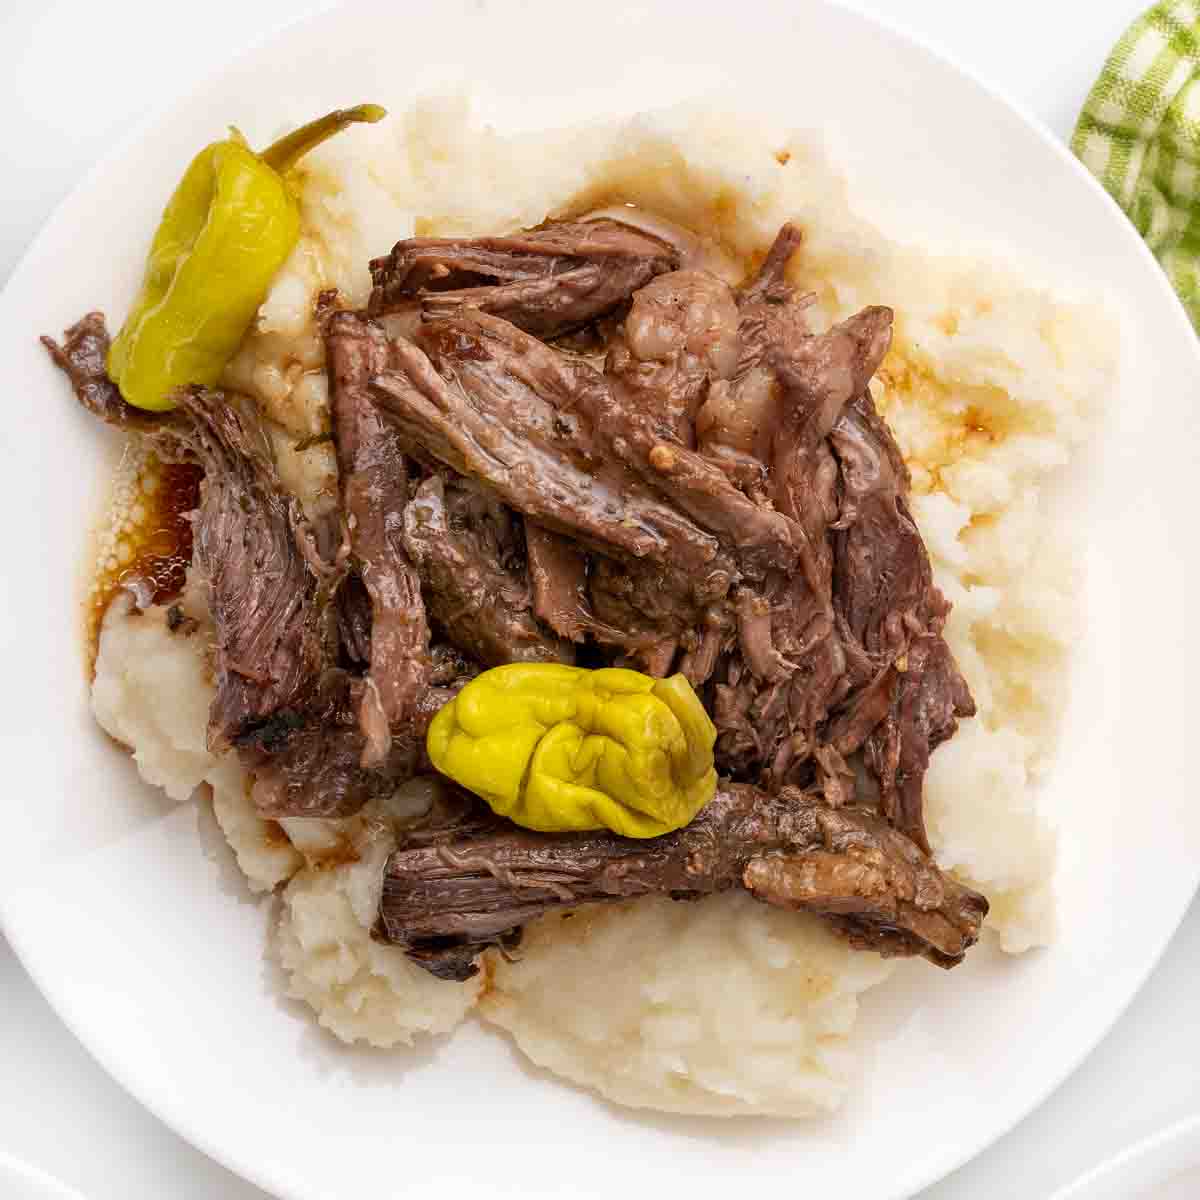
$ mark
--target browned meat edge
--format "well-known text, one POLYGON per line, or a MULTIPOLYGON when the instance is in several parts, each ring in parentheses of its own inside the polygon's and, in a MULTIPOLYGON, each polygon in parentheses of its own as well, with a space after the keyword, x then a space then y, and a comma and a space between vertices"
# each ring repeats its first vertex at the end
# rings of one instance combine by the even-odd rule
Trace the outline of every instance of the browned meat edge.
POLYGON ((440 812, 393 852, 386 865, 377 936, 406 948, 418 963, 444 976, 463 979, 475 973, 474 955, 507 937, 523 923, 555 910, 652 894, 685 899, 741 887, 766 904, 823 915, 854 944, 888 955, 921 955, 943 967, 955 966, 978 937, 988 902, 940 871, 912 842, 875 815, 853 808, 832 809, 820 796, 788 788, 775 797, 747 785, 724 784, 713 801, 686 828, 656 839, 632 840, 604 832, 572 835, 546 835, 518 829, 468 801, 440 812))

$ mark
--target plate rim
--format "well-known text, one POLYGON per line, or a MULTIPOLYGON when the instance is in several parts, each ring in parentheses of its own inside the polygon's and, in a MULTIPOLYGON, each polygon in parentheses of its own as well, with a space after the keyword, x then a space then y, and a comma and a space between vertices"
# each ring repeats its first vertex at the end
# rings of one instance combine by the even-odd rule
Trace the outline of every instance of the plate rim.
POLYGON ((37 1165, 10 1152, 0 1149, 0 1181, 6 1172, 10 1177, 39 1189, 39 1193, 52 1200, 85 1200, 84 1195, 37 1165))
MULTIPOLYGON (((5 907, 4 893, 0 890, 0 931, 38 990, 78 1043, 129 1096, 177 1135, 240 1178, 284 1200, 314 1200, 297 1175, 246 1159, 216 1143, 194 1115, 172 1105, 169 1088, 154 1086, 153 1074, 122 1058, 114 1046, 93 1043, 79 1031, 84 1024, 65 989, 48 980, 38 968, 32 946, 26 946, 5 907)), ((1158 261, 1114 199, 1043 120, 1001 86, 977 74, 956 53, 927 34, 907 28, 892 15, 866 9, 856 0, 799 0, 809 8, 841 11, 902 43, 934 65, 950 71, 962 83, 1008 109, 1034 138, 1111 208, 1120 221, 1126 243, 1152 272, 1157 290, 1167 303, 1178 331, 1189 339, 1192 357, 1200 374, 1200 342, 1182 303, 1158 261)), ((356 0, 337 0, 313 11, 277 22, 177 92, 164 107, 135 121, 55 205, 21 255, 0 293, 0 311, 23 282, 29 266, 77 196, 154 131, 164 127, 220 74, 280 39, 328 17, 331 12, 356 7, 356 0)), ((906 1200, 954 1173, 990 1148, 1036 1112, 1074 1074, 1109 1035, 1156 970, 1200 890, 1200 863, 1196 865, 1188 898, 1173 921, 1159 929, 1160 937, 1127 995, 1079 1051, 1048 1077, 1033 1099, 1010 1119, 989 1127, 981 1137, 959 1139, 949 1151, 929 1156, 909 1191, 888 1193, 879 1200, 906 1200)), ((1177 1129, 1174 1125, 1106 1161, 1089 1174, 1101 1171, 1177 1129)), ((1088 1179, 1087 1175, 1052 1200, 1070 1200, 1072 1188, 1088 1179)), ((617 7, 636 7, 636 0, 615 0, 617 7)), ((73 1200, 82 1200, 77 1193, 66 1193, 73 1200)))
MULTIPOLYGON (((1089 1190, 1123 1168, 1180 1140, 1190 1136, 1197 1138, 1197 1159, 1200 1163, 1200 1111, 1181 1119, 1131 1144, 1088 1170, 1082 1175, 1053 1194, 1050 1200, 1088 1200, 1089 1190)), ((1162 1181, 1152 1179, 1146 1182, 1155 1183, 1162 1181)))

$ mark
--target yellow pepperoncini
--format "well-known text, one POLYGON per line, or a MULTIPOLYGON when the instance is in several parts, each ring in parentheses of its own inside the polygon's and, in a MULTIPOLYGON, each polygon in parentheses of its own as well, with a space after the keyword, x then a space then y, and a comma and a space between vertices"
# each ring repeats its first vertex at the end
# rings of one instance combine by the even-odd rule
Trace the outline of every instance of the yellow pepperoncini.
POLYGON ((713 751, 716 729, 688 681, 681 675, 659 680, 625 668, 590 670, 557 664, 511 664, 484 671, 436 714, 427 733, 427 750, 435 768, 485 799, 495 812, 527 828, 544 831, 577 831, 607 828, 626 837, 650 838, 686 826, 714 795, 716 784, 713 751))
POLYGON ((296 244, 300 229, 299 208, 286 176, 301 156, 351 123, 379 121, 386 110, 370 104, 333 112, 285 136, 261 154, 254 153, 235 129, 229 138, 208 145, 193 160, 166 207, 148 255, 142 289, 108 354, 107 369, 126 401, 145 410, 173 408, 172 391, 188 384, 214 385, 254 319, 274 277, 296 244))

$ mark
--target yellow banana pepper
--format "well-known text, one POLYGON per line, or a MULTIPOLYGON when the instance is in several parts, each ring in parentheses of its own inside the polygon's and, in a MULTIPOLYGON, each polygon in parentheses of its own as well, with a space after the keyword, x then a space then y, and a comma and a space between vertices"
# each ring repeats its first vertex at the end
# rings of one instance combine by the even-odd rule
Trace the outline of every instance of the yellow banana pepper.
POLYGON ((172 391, 188 384, 214 385, 254 319, 274 277, 298 241, 301 217, 286 176, 301 156, 351 123, 379 121, 386 112, 374 104, 334 112, 285 136, 261 154, 255 154, 235 129, 229 138, 208 145, 193 160, 166 207, 148 256, 142 289, 107 357, 107 371, 130 405, 159 411, 173 407, 172 391))
POLYGON ((435 768, 486 800, 495 812, 527 828, 544 831, 578 831, 605 828, 632 838, 651 838, 685 826, 715 794, 716 782, 713 753, 716 729, 688 681, 681 675, 659 680, 625 668, 590 670, 556 664, 510 664, 483 672, 435 715, 427 735, 427 750, 435 768))

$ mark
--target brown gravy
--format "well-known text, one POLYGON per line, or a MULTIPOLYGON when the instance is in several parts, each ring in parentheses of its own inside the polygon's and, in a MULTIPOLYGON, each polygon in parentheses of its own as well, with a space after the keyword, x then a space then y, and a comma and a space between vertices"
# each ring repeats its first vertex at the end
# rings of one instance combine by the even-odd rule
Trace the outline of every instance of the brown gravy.
POLYGON ((181 591, 192 554, 192 528, 189 515, 198 505, 202 469, 192 464, 164 464, 150 454, 136 473, 131 496, 115 501, 108 519, 107 553, 98 560, 87 598, 85 617, 89 675, 93 675, 100 627, 106 609, 119 589, 138 579, 146 582, 153 604, 166 603, 181 591))

